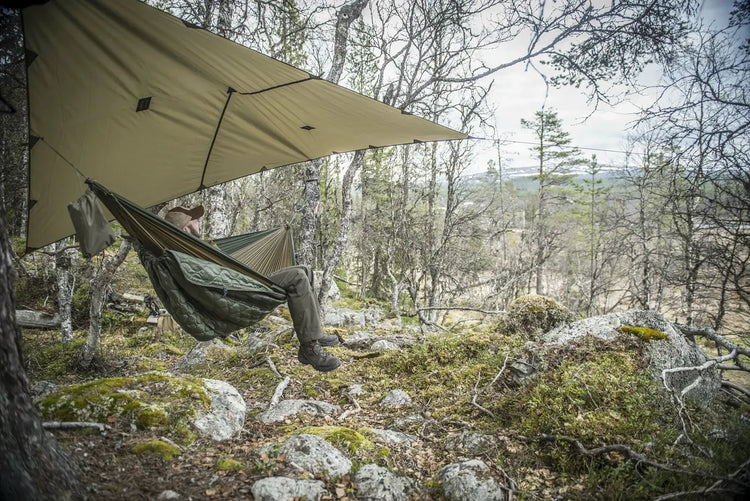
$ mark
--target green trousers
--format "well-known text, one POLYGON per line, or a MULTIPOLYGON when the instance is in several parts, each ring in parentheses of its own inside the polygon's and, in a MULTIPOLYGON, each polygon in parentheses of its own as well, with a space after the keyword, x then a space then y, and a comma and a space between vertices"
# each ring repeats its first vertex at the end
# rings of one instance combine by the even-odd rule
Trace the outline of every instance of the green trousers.
POLYGON ((294 329, 301 344, 309 344, 318 339, 323 335, 318 303, 312 287, 313 276, 309 266, 293 266, 282 269, 268 276, 270 279, 285 290, 288 296, 287 302, 293 324, 294 329))

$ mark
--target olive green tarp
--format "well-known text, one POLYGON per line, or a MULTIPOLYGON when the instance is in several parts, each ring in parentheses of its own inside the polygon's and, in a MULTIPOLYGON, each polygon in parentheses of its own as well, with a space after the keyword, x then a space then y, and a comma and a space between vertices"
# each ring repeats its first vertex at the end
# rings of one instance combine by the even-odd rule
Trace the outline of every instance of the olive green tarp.
MULTIPOLYGON (((130 201, 110 191, 100 184, 89 180, 88 185, 130 235, 139 242, 139 257, 148 274, 157 295, 167 310, 184 330, 197 339, 202 341, 225 336, 236 330, 253 325, 286 299, 286 292, 262 273, 153 214, 149 213, 130 201)), ((288 245, 282 241, 286 231, 273 230, 224 239, 223 247, 234 252, 243 251, 249 256, 248 247, 261 244, 261 254, 272 255, 271 243, 280 243, 282 249, 288 245)), ((277 259, 264 269, 269 273, 293 263, 283 259, 277 259)))
POLYGON ((74 230, 65 207, 86 192, 85 179, 92 179, 145 208, 209 187, 265 170, 344 152, 391 145, 467 138, 465 134, 406 113, 194 26, 137 0, 51 0, 22 9, 29 103, 30 179, 27 248, 31 251, 72 234, 74 230))

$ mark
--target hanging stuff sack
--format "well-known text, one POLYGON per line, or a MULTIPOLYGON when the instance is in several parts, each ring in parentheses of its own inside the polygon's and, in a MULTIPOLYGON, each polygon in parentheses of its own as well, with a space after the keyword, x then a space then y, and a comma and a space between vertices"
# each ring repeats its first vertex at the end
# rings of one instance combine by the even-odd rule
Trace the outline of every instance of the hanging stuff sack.
POLYGON ((83 256, 88 258, 102 251, 114 242, 116 238, 107 220, 95 194, 92 190, 88 189, 80 198, 68 205, 69 214, 73 223, 83 256))

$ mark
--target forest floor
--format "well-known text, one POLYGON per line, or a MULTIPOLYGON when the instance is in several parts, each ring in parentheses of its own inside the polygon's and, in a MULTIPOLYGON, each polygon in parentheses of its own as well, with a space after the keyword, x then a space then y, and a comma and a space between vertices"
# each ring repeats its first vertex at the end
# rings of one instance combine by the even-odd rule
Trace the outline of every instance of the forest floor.
MULTIPOLYGON (((130 414, 107 415, 103 432, 96 428, 51 431, 75 458, 91 499, 155 500, 165 490, 177 491, 183 500, 252 499, 252 483, 267 476, 301 476, 295 467, 269 451, 290 436, 299 432, 321 433, 336 427, 362 439, 361 443, 335 442, 357 466, 372 462, 418 481, 412 499, 443 499, 434 474, 448 463, 474 458, 484 461, 511 499, 650 499, 673 492, 711 486, 710 476, 728 476, 746 457, 750 443, 749 406, 725 402, 712 411, 689 407, 694 445, 712 449, 713 458, 702 457, 678 438, 681 418, 645 375, 638 355, 643 343, 637 339, 576 342, 565 348, 534 353, 545 370, 527 382, 519 382, 508 366, 514 360, 530 360, 528 339, 502 330, 496 321, 464 323, 452 332, 424 335, 410 328, 376 332, 382 336, 414 336, 419 342, 400 351, 373 353, 340 346, 328 349, 343 361, 342 367, 330 373, 319 373, 296 362, 297 342, 289 328, 262 351, 249 351, 247 341, 253 332, 241 331, 235 341, 227 341, 227 350, 209 351, 207 361, 189 371, 190 376, 223 380, 237 388, 248 406, 247 420, 239 437, 220 443, 198 436, 190 443, 179 443, 180 453, 170 459, 133 453, 134 445, 160 439, 174 444, 175 438, 169 429, 136 427, 130 414), (283 398, 315 399, 339 406, 333 415, 303 415, 270 426, 255 419, 266 408, 280 380, 276 372, 291 379, 283 398), (639 465, 617 452, 587 456, 575 451, 566 441, 540 440, 542 434, 576 437, 588 448, 620 443, 657 462, 676 465, 699 474, 682 474, 639 465), (395 428, 418 438, 408 444, 384 444, 368 438, 367 430, 395 428), (378 403, 388 391, 403 388, 413 399, 413 403, 396 409, 385 409, 378 403), (354 399, 347 392, 352 384, 361 384, 368 393, 354 399), (709 434, 719 426, 732 440, 717 440, 709 434), (466 436, 481 437, 481 446, 469 446, 466 436)), ((159 340, 142 317, 109 312, 96 366, 84 372, 75 369, 76 358, 87 332, 76 331, 73 343, 61 345, 58 331, 22 330, 25 363, 32 391, 44 380, 60 387, 115 377, 119 378, 154 372, 184 375, 176 366, 196 341, 182 333, 167 333, 159 340)), ((332 499, 356 499, 356 486, 348 475, 336 480, 323 479, 332 499)), ((719 492, 687 499, 742 499, 734 494, 719 492)), ((331 330, 346 340, 353 330, 331 330)))

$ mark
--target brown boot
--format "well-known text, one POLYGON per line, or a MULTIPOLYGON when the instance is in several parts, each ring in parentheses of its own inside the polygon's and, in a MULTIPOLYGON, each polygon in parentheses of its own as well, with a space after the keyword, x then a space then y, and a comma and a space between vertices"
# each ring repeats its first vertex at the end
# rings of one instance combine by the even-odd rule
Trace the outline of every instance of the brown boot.
POLYGON ((298 360, 303 364, 312 365, 314 369, 322 372, 326 372, 334 370, 340 366, 341 362, 334 356, 324 350, 317 341, 311 343, 301 345, 298 354, 298 360))

